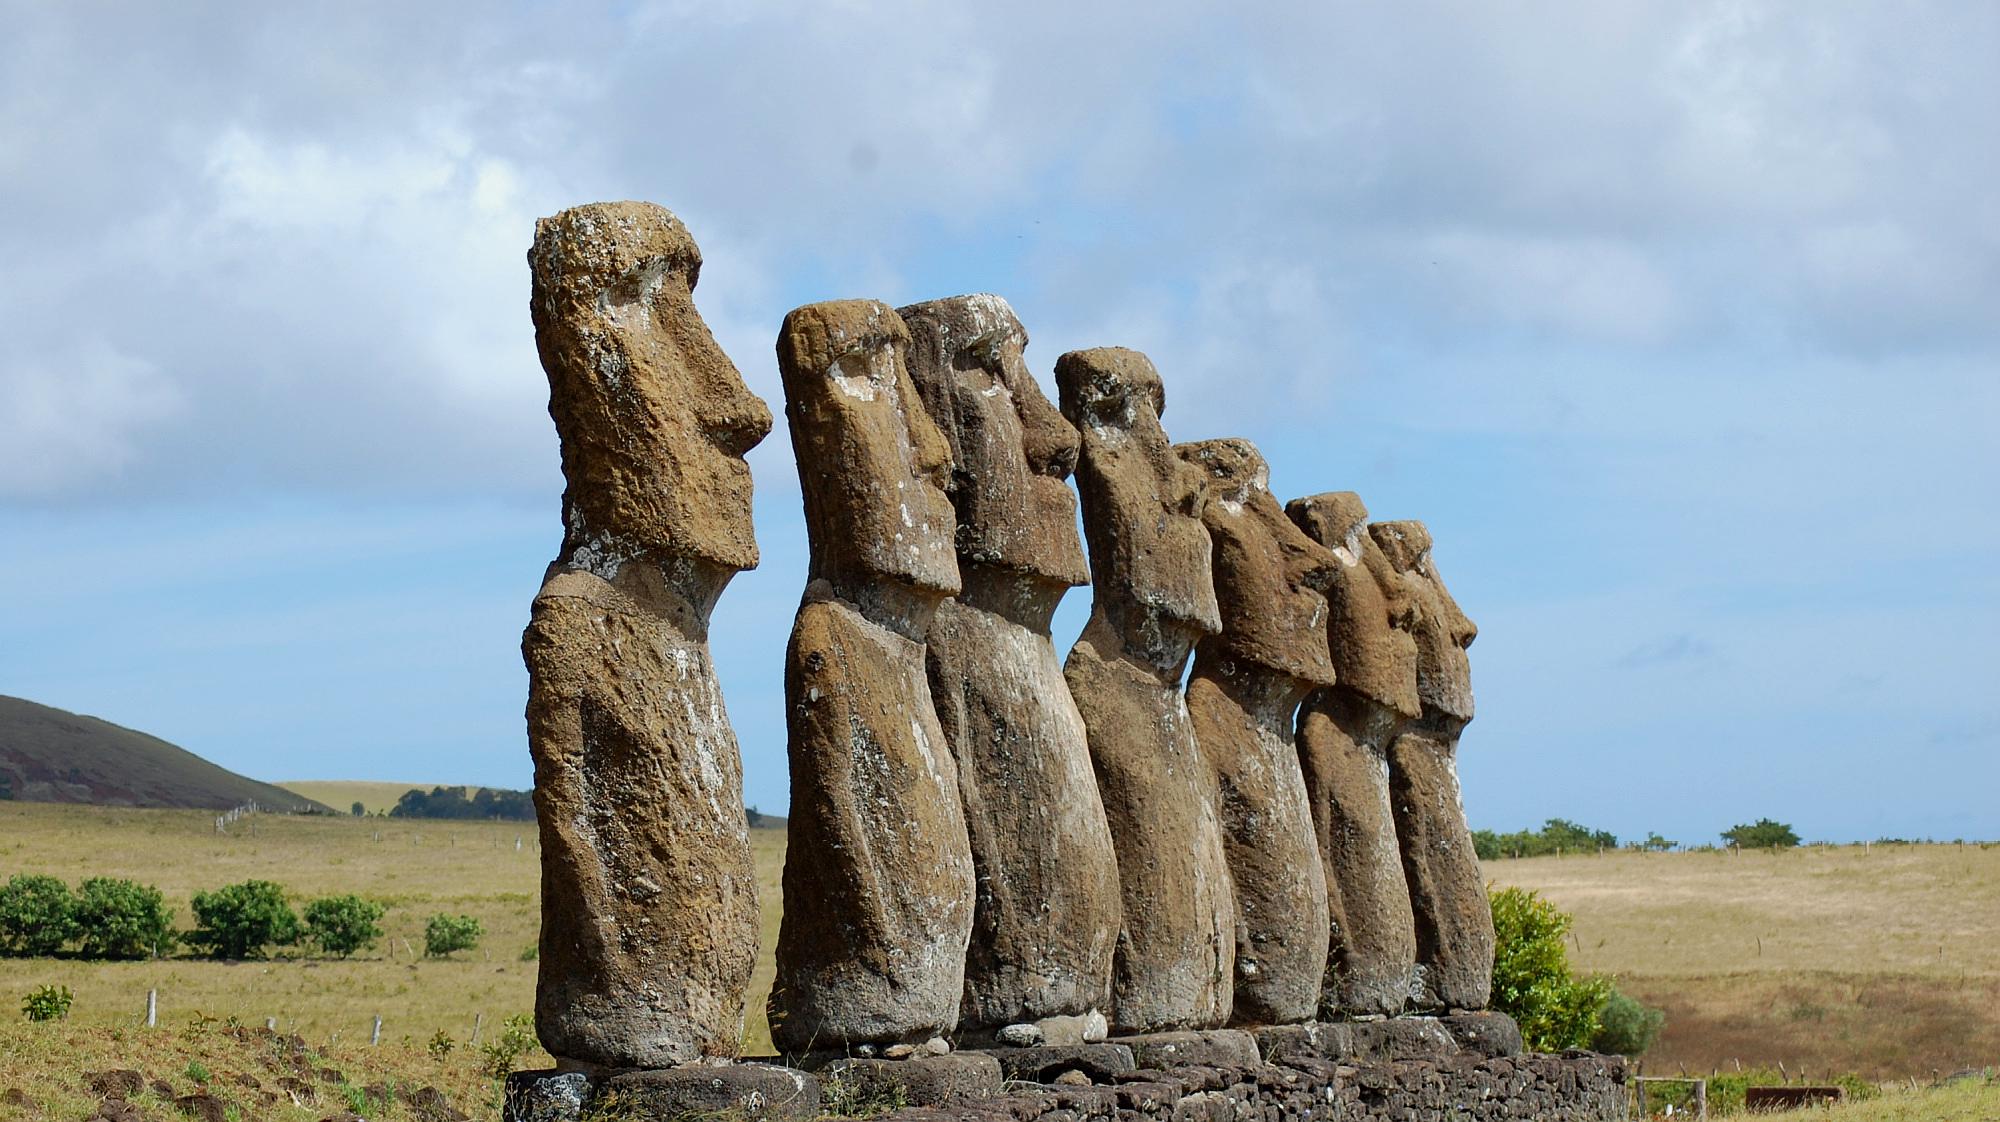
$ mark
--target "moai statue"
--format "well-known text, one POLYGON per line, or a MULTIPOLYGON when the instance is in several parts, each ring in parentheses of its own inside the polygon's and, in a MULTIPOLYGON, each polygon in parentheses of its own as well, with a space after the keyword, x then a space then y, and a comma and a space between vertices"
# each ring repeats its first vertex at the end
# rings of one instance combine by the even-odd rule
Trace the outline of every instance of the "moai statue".
POLYGON ((1324 587, 1338 561, 1291 522, 1268 489, 1268 466, 1253 445, 1242 439, 1220 439, 1177 445, 1178 456, 1207 475, 1209 493, 1202 520, 1213 542, 1214 587, 1224 627, 1199 642, 1185 696, 1197 743, 1213 774, 1235 899, 1234 1024, 1285 1024, 1311 1020, 1318 1013, 1329 948, 1328 890, 1295 743, 1295 713, 1306 694, 1335 680, 1328 649, 1324 587))
POLYGON ((908 369, 929 414, 950 444, 961 594, 940 606, 927 633, 931 697, 955 760, 978 883, 959 1026, 961 1039, 1061 1044, 1104 1035, 1120 909, 1116 858, 1090 762, 1086 733, 1050 641, 1050 618, 1066 591, 1089 580, 1067 478, 1077 462, 1079 435, 1040 391, 1022 358, 1028 335, 1005 301, 989 294, 930 301, 898 310, 912 335, 908 369))
POLYGON ((566 479, 563 545, 535 599, 522 647, 530 679, 527 718, 543 856, 537 1026, 543 1046, 562 1061, 610 1067, 659 1067, 737 1054, 760 924, 735 743, 706 645, 711 610, 734 573, 757 565, 746 453, 770 431, 772 416, 717 345, 691 301, 702 258, 677 217, 654 204, 626 203, 584 205, 538 222, 532 251, 532 312, 566 479))
POLYGON ((1416 685, 1422 714, 1392 741, 1390 751, 1392 798, 1403 863, 1413 907, 1421 985, 1418 1001, 1427 1008, 1479 1010, 1488 1006, 1496 939, 1458 783, 1454 754, 1460 733, 1474 715, 1467 649, 1477 632, 1445 588, 1433 564, 1431 535, 1419 521, 1370 523, 1369 531, 1395 571, 1404 576, 1416 605, 1412 630, 1416 651, 1416 685))
POLYGON ((786 316, 776 348, 803 494, 811 557, 809 581, 786 654, 785 686, 792 793, 782 919, 769 1009, 773 1041, 788 1054, 929 1043, 957 1023, 973 914, 974 873, 954 762, 933 708, 926 676, 925 638, 938 603, 960 591, 948 497, 949 446, 923 408, 906 368, 907 328, 887 304, 857 300, 808 305, 786 316))
POLYGON ((1389 748, 1398 728, 1420 716, 1415 642, 1410 632, 1413 603, 1404 581, 1367 531, 1367 510, 1354 492, 1331 492, 1291 501, 1285 511, 1308 536, 1330 549, 1339 562, 1327 591, 1329 643, 1336 683, 1309 694, 1299 713, 1296 739, 1325 871, 1332 924, 1332 954, 1320 1009, 1322 1018, 1398 1014, 1411 999, 1417 953, 1415 927, 1391 803, 1389 748))
POLYGON ((1093 613, 1065 664, 1065 676, 1082 717, 1117 857, 1123 915, 1114 968, 1113 1024, 1121 1033, 1221 1026, 1230 1016, 1235 943, 1234 900, 1211 774, 1195 742, 1180 682, 1194 643, 1221 628, 1211 577, 1210 539, 1201 522, 1206 486, 1202 471, 1177 459, 1160 424, 1165 395, 1158 374, 1143 354, 1117 347, 1065 353, 1055 365, 1062 411, 1081 433, 1077 474, 1094 587, 1093 613))

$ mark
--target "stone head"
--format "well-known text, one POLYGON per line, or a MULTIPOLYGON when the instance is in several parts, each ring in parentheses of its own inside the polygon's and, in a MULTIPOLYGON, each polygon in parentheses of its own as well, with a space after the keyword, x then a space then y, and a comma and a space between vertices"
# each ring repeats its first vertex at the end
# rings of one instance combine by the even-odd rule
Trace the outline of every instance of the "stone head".
POLYGON ((566 536, 561 561, 614 579, 625 563, 643 558, 657 565, 689 560, 726 578, 759 562, 752 521, 752 479, 743 455, 769 433, 773 417, 711 335, 691 300, 702 260, 696 244, 676 215, 652 203, 625 202, 584 205, 538 221, 531 251, 531 310, 538 350, 551 387, 550 411, 562 439, 566 536))
POLYGON ((1136 609, 1178 629, 1200 634, 1214 634, 1222 628, 1212 580, 1211 544, 1201 519, 1208 484, 1202 471, 1176 457, 1161 424, 1165 401, 1160 376, 1144 354, 1124 348, 1098 348, 1061 355, 1055 370, 1062 412, 1079 431, 1082 445, 1077 470, 1092 577, 1099 603, 1121 610, 1136 609))
POLYGON ((1368 532, 1368 513, 1357 493, 1330 492, 1293 500, 1285 506, 1288 517, 1309 537, 1327 547, 1339 562, 1327 589, 1329 647, 1338 683, 1413 718, 1420 715, 1414 625, 1415 603, 1408 590, 1406 578, 1397 572, 1368 532))
POLYGON ((1423 704, 1461 721, 1473 718, 1473 698, 1466 650, 1476 637, 1477 629, 1459 608, 1439 576, 1432 557, 1432 539, 1426 527, 1418 521, 1371 522, 1368 531, 1395 571, 1407 577, 1416 608, 1412 632, 1417 652, 1417 688, 1423 704))
POLYGON ((1088 572, 1076 527, 1076 498, 1066 481, 1075 467, 1080 443, 1076 430, 1045 397, 1023 360, 1028 335, 1009 305, 997 295, 979 294, 930 301, 898 309, 911 334, 908 368, 925 407, 949 444, 952 463, 950 494, 957 518, 956 545, 961 562, 996 567, 1063 588, 1088 583, 1088 572))
POLYGON ((886 580, 941 597, 957 594, 960 584, 953 544, 954 515, 946 492, 951 464, 949 444, 924 409, 906 367, 909 330, 894 310, 875 300, 846 300, 806 305, 786 315, 777 344, 788 419, 800 473, 815 578, 824 578, 846 593, 886 580))
POLYGON ((1174 451, 1186 463, 1199 469, 1208 480, 1208 499, 1201 519, 1213 542, 1214 587, 1224 626, 1219 636, 1204 642, 1227 656, 1281 672, 1304 684, 1333 685, 1335 676, 1328 647, 1327 606, 1324 591, 1339 563, 1331 551, 1303 533, 1286 515, 1269 490, 1269 466, 1253 444, 1237 437, 1178 444, 1174 451))

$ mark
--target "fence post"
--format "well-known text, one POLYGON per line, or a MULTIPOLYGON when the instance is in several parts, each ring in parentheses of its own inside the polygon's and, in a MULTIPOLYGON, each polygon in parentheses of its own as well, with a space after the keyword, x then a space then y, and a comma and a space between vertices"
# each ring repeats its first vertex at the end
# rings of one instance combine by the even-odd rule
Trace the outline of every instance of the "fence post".
POLYGON ((1695 1086, 1695 1094, 1697 1117, 1702 1122, 1706 1122, 1708 1117, 1707 1094, 1707 1080, 1697 1080, 1695 1086))
POLYGON ((371 1033, 371 1046, 379 1046, 380 1039, 383 1021, 381 1015, 374 1016, 372 1035, 371 1033))
POLYGON ((157 1019, 157 989, 149 989, 146 1002, 145 1025, 150 1028, 156 1027, 157 1019))
POLYGON ((483 1022, 483 1012, 476 1012, 474 1025, 470 1040, 470 1046, 477 1046, 481 1033, 483 1022))

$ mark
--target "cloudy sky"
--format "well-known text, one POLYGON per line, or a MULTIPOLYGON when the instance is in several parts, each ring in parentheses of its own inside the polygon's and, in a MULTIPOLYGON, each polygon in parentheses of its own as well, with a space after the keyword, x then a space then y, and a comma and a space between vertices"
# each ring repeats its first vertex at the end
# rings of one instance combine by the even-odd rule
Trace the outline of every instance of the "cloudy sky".
MULTIPOLYGON (((1443 574, 1483 632, 1472 652, 1481 713, 1460 748, 1472 823, 1509 830, 1554 816, 1692 843, 1764 814, 1817 838, 2000 836, 2000 189, 2000 8, 1989 5, 1666 3, 1184 5, 797 3, 115 5, 0 2, 0 690, 148 730, 254 776, 528 785, 518 633, 560 533, 558 451, 530 333, 525 256, 535 218, 587 200, 645 198, 677 211, 706 252, 697 303, 754 390, 781 406, 772 345, 783 312, 815 299, 1003 293, 1028 325, 1038 375, 1065 349, 1117 343, 1147 351, 1165 375, 1174 437, 1248 436, 1265 449, 1279 496, 1354 488, 1378 517, 1427 520, 1443 574)), ((787 803, 779 662, 806 565, 796 477, 783 428, 752 453, 764 567, 737 579, 717 612, 716 655, 746 758, 747 798, 769 812, 787 803)), ((1088 606, 1076 592, 1058 622, 1065 647, 1088 606)))

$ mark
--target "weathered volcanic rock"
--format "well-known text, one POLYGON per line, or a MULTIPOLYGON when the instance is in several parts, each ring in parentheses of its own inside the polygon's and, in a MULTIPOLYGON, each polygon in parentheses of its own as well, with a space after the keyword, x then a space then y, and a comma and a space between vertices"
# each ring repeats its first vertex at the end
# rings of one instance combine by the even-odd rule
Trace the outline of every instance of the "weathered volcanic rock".
POLYGON ((1328 954, 1330 920, 1325 875, 1295 743, 1295 713, 1304 695, 1335 680, 1327 645, 1325 585, 1337 563, 1329 551, 1303 534, 1286 516, 1268 488, 1268 466, 1248 440, 1220 439, 1176 446, 1177 455, 1209 477, 1209 496, 1202 518, 1212 540, 1214 585, 1224 625, 1220 633, 1200 640, 1186 694, 1197 743, 1214 775, 1235 900, 1234 1024, 1284 1024, 1311 1020, 1319 1007, 1328 954))
POLYGON ((1234 904, 1212 778, 1202 760, 1179 683, 1195 640, 1221 629, 1211 578, 1210 540, 1200 520, 1206 492, 1202 472, 1176 458, 1160 424, 1165 398, 1158 374, 1142 354, 1119 347, 1067 353, 1057 361, 1056 376, 1063 413, 1080 431, 1082 444, 1077 474, 1095 592, 1090 620, 1065 663, 1065 676, 1083 719, 1116 853, 1123 907, 1115 964, 1113 1024, 1122 1032, 1141 1032, 1217 1026, 1229 1019, 1234 952, 1234 904))
POLYGON ((1297 743, 1326 874, 1332 925, 1332 954, 1321 1006, 1321 1016, 1399 1013, 1411 998, 1416 960, 1415 927, 1391 803, 1388 752, 1398 726, 1421 715, 1416 689, 1416 646, 1407 628, 1414 607, 1402 580, 1367 531, 1367 511, 1354 492, 1334 492, 1293 500, 1286 512, 1306 534, 1330 549, 1339 562, 1327 591, 1329 645, 1337 676, 1336 685, 1310 693, 1299 712, 1297 743))
POLYGON ((776 979, 769 1003, 773 1041, 787 1053, 926 1041, 956 1024, 973 915, 974 875, 955 766, 932 705, 926 678, 924 637, 939 601, 959 591, 947 481, 950 448, 921 406, 905 366, 906 328, 892 308, 870 300, 807 305, 786 316, 777 349, 802 487, 811 552, 810 580, 786 654, 785 681, 792 796, 776 979))
POLYGON ((536 599, 522 646, 531 682, 527 714, 543 860, 537 1027, 545 1048, 562 1059, 609 1066, 659 1066, 736 1053, 760 921, 741 797, 741 762, 707 652, 709 611, 734 573, 757 563, 746 452, 768 433, 772 418, 716 344, 691 302, 700 254, 678 218, 650 203, 581 206, 538 223, 533 249, 531 306, 566 478, 563 545, 536 599))
POLYGON ((977 1037, 1005 1027, 1038 1023, 1042 1040, 1083 1015, 1107 1009, 1120 908, 1116 858, 1090 763, 1086 733, 1050 641, 1049 619, 1066 590, 1089 579, 1076 527, 1075 498, 1066 482, 1079 452, 1077 432, 1044 397, 1022 359, 1027 334, 1003 299, 975 294, 914 305, 899 312, 912 333, 909 371, 927 410, 951 446, 961 595, 939 607, 927 634, 930 688, 946 741, 955 757, 978 886, 959 1031, 977 1037))
POLYGON ((1394 570, 1402 576, 1415 608, 1409 615, 1415 652, 1416 690, 1426 722, 1458 722, 1451 728, 1454 736, 1475 716, 1467 649, 1477 637, 1477 629, 1448 592, 1432 560, 1433 541, 1426 527, 1419 521, 1371 522, 1369 532, 1394 570))
POLYGON ((1495 935, 1459 787, 1455 763, 1457 739, 1474 712, 1466 650, 1477 631, 1446 590, 1432 561, 1430 535, 1420 522, 1371 523, 1370 533, 1396 571, 1403 576, 1416 604, 1412 631, 1417 653, 1417 688, 1423 715, 1393 740, 1389 756, 1393 806, 1415 922, 1423 1004, 1429 1008, 1484 1010, 1490 998, 1495 935))

